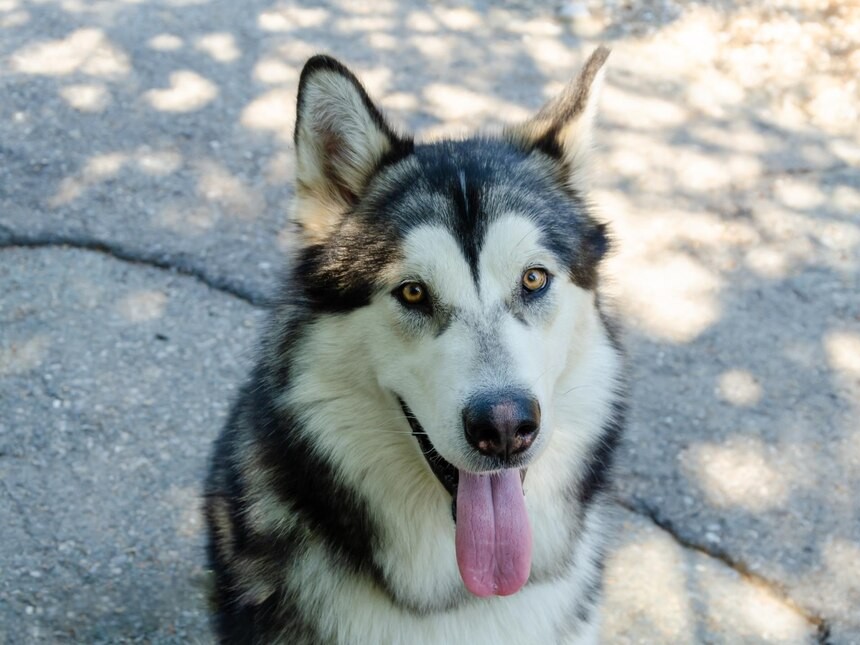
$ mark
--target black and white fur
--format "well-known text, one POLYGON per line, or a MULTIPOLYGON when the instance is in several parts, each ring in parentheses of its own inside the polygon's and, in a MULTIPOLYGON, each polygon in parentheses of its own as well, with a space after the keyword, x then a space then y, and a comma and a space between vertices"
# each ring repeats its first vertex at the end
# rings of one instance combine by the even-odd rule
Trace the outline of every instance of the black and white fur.
POLYGON ((577 80, 529 121, 497 135, 421 144, 394 132, 353 75, 337 61, 321 55, 310 59, 301 74, 296 130, 297 179, 294 218, 303 232, 261 346, 258 364, 241 392, 217 445, 205 491, 210 560, 215 573, 215 627, 221 642, 306 644, 591 643, 597 639, 603 562, 609 518, 608 487, 613 454, 623 423, 624 388, 621 350, 601 304, 598 266, 608 247, 606 229, 589 214, 586 173, 597 86, 608 50, 600 48, 591 56, 577 80), (430 442, 434 460, 476 473, 500 467, 464 441, 462 409, 472 393, 506 387, 526 389, 541 403, 540 435, 515 465, 528 471, 523 486, 534 542, 530 579, 517 594, 479 599, 465 590, 455 560, 451 493, 430 467, 419 439, 430 442), (408 309, 393 294, 408 280, 421 281, 431 296, 426 308, 408 309), (519 283, 524 270, 536 265, 552 277, 541 298, 525 298, 519 283))

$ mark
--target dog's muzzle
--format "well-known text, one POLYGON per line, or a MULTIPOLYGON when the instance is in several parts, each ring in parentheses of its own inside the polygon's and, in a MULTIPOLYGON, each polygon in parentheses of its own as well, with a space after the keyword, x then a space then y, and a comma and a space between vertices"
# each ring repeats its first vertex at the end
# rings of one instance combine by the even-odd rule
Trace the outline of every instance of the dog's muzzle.
MULTIPOLYGON (((456 524, 457 514, 456 510, 459 473, 456 467, 441 456, 433 446, 428 436, 415 415, 400 397, 397 397, 402 410, 407 421, 431 470, 452 498, 452 515, 456 524)), ((524 483, 527 468, 522 468, 520 472, 521 479, 524 483)))
POLYGON ((452 496, 456 504, 456 496, 459 477, 457 469, 443 458, 434 448, 427 434, 409 407, 398 397, 400 405, 412 431, 418 442, 422 452, 432 471, 443 486, 452 496))

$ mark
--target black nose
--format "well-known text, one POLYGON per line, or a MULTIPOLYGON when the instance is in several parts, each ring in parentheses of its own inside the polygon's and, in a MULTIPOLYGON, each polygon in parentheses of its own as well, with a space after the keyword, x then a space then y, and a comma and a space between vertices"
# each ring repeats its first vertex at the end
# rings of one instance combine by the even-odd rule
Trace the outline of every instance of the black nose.
POLYGON ((535 398, 520 390, 506 390, 499 392, 489 392, 477 394, 470 399, 463 411, 464 430, 467 441, 482 454, 505 460, 528 449, 538 435, 540 422, 540 406, 535 398))

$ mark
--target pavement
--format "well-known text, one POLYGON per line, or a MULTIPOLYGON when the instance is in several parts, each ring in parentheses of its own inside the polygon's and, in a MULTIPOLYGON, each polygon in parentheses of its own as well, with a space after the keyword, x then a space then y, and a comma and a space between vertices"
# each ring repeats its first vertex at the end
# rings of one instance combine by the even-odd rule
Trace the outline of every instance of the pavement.
POLYGON ((616 308, 625 321, 633 379, 633 411, 618 470, 620 536, 608 568, 604 643, 860 643, 860 250, 860 2, 684 2, 641 0, 544 4, 529 2, 298 2, 266 0, 0 0, 0 643, 208 643, 199 491, 210 446, 249 362, 263 310, 291 236, 286 217, 292 192, 291 130, 298 73, 307 56, 326 50, 353 66, 394 121, 426 138, 523 119, 563 85, 598 41, 613 47, 601 109, 594 202, 618 240, 606 274, 616 308))

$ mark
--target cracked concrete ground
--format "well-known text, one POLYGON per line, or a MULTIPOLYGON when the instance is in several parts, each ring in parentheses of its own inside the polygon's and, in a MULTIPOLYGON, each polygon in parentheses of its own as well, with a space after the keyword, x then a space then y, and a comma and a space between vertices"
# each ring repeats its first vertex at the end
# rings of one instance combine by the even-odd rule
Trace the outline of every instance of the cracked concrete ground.
POLYGON ((258 319, 291 236, 285 218, 291 194, 291 128, 298 71, 308 55, 326 50, 351 63, 395 120, 428 138, 522 119, 562 85, 597 41, 614 47, 602 107, 594 201, 619 238, 608 276, 628 329, 634 380, 633 414, 619 469, 620 542, 608 567, 605 643, 782 642, 860 643, 860 476, 860 136, 857 127, 860 98, 860 5, 856 2, 582 2, 549 9, 527 1, 434 4, 201 0, 0 0, 0 642, 208 642, 198 490, 209 448, 247 363, 258 319))

